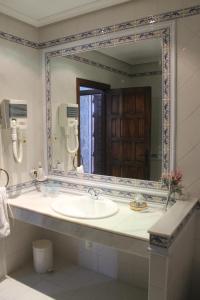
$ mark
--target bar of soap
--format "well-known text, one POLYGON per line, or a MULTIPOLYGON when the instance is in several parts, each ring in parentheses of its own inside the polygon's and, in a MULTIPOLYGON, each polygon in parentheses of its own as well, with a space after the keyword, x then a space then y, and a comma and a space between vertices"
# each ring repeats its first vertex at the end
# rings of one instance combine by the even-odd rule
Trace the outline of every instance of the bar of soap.
POLYGON ((142 202, 136 201, 135 200, 130 202, 130 207, 131 209, 136 211, 140 211, 144 210, 148 207, 147 202, 143 201, 142 202))

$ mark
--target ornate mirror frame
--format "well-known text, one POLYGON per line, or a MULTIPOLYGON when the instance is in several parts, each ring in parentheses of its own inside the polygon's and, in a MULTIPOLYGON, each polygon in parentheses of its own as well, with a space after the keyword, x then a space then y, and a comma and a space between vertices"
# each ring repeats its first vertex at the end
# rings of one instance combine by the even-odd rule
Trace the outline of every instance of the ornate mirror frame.
POLYGON ((100 28, 84 34, 76 40, 71 42, 67 41, 65 45, 52 47, 43 51, 43 58, 44 70, 43 75, 45 82, 45 122, 46 134, 45 138, 46 156, 46 163, 48 175, 58 176, 72 181, 79 179, 82 181, 88 181, 97 183, 118 184, 124 186, 155 189, 161 188, 161 182, 150 181, 127 178, 122 178, 92 174, 78 174, 75 172, 70 172, 65 176, 52 168, 52 157, 53 153, 52 144, 52 118, 51 95, 51 77, 50 62, 52 57, 62 57, 88 51, 95 50, 106 47, 113 47, 118 45, 129 44, 139 41, 150 39, 160 39, 162 47, 162 134, 162 173, 167 173, 175 167, 175 121, 176 111, 175 98, 176 94, 175 83, 176 74, 175 55, 175 22, 170 22, 155 24, 153 18, 150 18, 146 26, 141 26, 138 19, 134 27, 130 28, 124 23, 124 28, 119 28, 119 24, 104 28, 100 28))

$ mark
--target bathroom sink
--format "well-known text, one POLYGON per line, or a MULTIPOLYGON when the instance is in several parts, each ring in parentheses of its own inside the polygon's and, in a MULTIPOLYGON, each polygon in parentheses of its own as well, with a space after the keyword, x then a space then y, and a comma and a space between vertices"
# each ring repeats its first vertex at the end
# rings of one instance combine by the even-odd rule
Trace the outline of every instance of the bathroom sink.
POLYGON ((59 195, 55 201, 51 204, 52 209, 58 213, 69 217, 75 218, 92 219, 96 219, 105 218, 113 215, 117 213, 118 211, 118 207, 116 203, 112 201, 101 196, 100 199, 96 200, 92 199, 89 195, 83 195, 79 196, 75 195, 59 195))

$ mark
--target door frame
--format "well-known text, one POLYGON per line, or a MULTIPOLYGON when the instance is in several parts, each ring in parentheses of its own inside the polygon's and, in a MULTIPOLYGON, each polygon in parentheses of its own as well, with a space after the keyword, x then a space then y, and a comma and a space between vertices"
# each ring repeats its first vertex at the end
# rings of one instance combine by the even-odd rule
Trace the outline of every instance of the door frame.
MULTIPOLYGON (((80 109, 80 86, 84 86, 89 88, 93 88, 99 90, 97 89, 104 91, 110 90, 110 86, 109 84, 105 84, 100 82, 90 80, 81 78, 76 78, 76 101, 78 105, 78 106, 80 109)), ((80 142, 80 110, 79 110, 78 119, 78 136, 80 142)), ((77 162, 79 166, 81 163, 80 152, 80 145, 77 154, 77 162)))

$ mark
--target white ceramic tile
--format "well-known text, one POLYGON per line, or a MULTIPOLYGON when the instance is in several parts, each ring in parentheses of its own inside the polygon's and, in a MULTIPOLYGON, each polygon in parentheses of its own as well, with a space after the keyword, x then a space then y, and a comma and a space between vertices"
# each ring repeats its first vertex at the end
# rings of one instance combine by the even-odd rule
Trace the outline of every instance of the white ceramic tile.
POLYGON ((21 248, 11 254, 6 256, 7 272, 7 274, 9 274, 14 271, 21 267, 26 263, 32 258, 32 251, 30 251, 25 248, 21 248))
POLYGON ((178 53, 177 60, 178 64, 177 69, 178 79, 177 84, 178 82, 178 88, 181 88, 188 79, 192 76, 194 72, 199 69, 200 65, 199 61, 198 60, 198 49, 200 42, 199 36, 190 31, 186 25, 185 27, 183 23, 179 24, 178 22, 178 29, 177 38, 178 44, 177 49, 178 53))
POLYGON ((33 289, 29 291, 22 296, 24 297, 20 299, 24 300, 28 300, 26 299, 31 300, 50 300, 54 299, 50 296, 46 295, 45 294, 33 289))
POLYGON ((200 210, 197 210, 196 213, 195 230, 196 228, 195 233, 195 239, 196 239, 200 240, 200 210))
POLYGON ((159 294, 161 290, 165 291, 166 299, 172 300, 175 299, 188 299, 187 296, 189 292, 191 282, 192 266, 193 257, 194 237, 195 214, 193 214, 179 233, 166 254, 163 258, 156 255, 156 249, 154 249, 155 253, 151 253, 150 264, 150 287, 149 292, 153 300, 153 294, 156 298, 157 293, 159 294))
POLYGON ((111 281, 109 282, 104 282, 100 283, 97 285, 91 285, 87 287, 81 288, 75 290, 70 292, 66 292, 58 296, 57 299, 61 299, 80 300, 78 299, 85 300, 91 299, 100 300, 104 299, 113 300, 130 300, 134 299, 143 300, 147 300, 147 292, 142 290, 137 289, 119 282, 111 281))
POLYGON ((0 281, 1 279, 1 278, 5 276, 7 273, 6 255, 5 250, 5 240, 2 240, 1 238, 0 243, 0 281))
POLYGON ((152 254, 150 257, 150 279, 149 277, 150 284, 161 289, 165 289, 168 276, 168 272, 167 274, 168 268, 168 257, 164 256, 157 255, 152 254))
POLYGON ((38 274, 34 273, 30 266, 23 268, 1 283, 0 284, 0 299, 5 300, 16 300, 21 299, 42 300, 53 299, 62 300, 76 300, 102 299, 109 300, 130 300, 134 299, 143 300, 147 300, 147 291, 143 289, 138 289, 119 281, 113 280, 106 276, 72 265, 59 266, 56 272, 51 274, 38 274), (36 277, 38 277, 38 281, 36 283, 36 277))
MULTIPOLYGON (((199 31, 200 15, 190 17, 177 20, 177 96, 177 115, 178 119, 177 142, 177 153, 178 167, 183 171, 184 177, 184 185, 188 187, 191 185, 190 192, 195 195, 199 195, 199 185, 195 183, 199 179, 199 175, 197 171, 196 163, 198 163, 198 152, 199 144, 198 133, 195 134, 196 128, 198 128, 198 112, 199 108, 198 95, 198 88, 200 65, 199 58, 198 60, 199 55, 200 37, 199 31)), ((190 1, 185 1, 183 2, 189 4, 190 1)))
POLYGON ((15 279, 22 284, 26 285, 27 286, 33 287, 41 281, 43 277, 42 274, 39 274, 35 272, 33 268, 33 264, 31 263, 27 263, 29 264, 24 265, 21 267, 16 271, 10 274, 10 276, 14 279, 15 279))
POLYGON ((29 291, 29 287, 21 283, 20 283, 14 279, 10 278, 7 278, 0 283, 0 298, 8 300, 14 300, 18 298, 19 299, 24 299, 23 296, 25 293, 29 291))
POLYGON ((73 238, 68 236, 53 232, 50 231, 50 233, 48 236, 49 239, 53 241, 55 255, 59 257, 63 257, 61 258, 66 261, 70 261, 76 263, 78 263, 78 247, 79 243, 78 239, 73 238))
MULTIPOLYGON (((177 136, 178 142, 177 157, 180 164, 181 161, 187 154, 190 151, 197 145, 200 143, 200 140, 198 136, 198 132, 197 127, 198 129, 198 123, 200 115, 200 107, 199 103, 195 108, 195 103, 194 103, 193 110, 192 112, 192 107, 189 111, 186 107, 187 115, 187 120, 185 120, 178 125, 178 138, 177 136), (191 116, 190 114, 191 111, 191 116), (186 138, 187 135, 187 140, 186 138)), ((200 69, 197 75, 194 79, 196 85, 198 85, 198 76, 200 76, 200 69)), ((191 107, 193 104, 191 103, 197 102, 196 95, 195 96, 196 101, 190 101, 191 107)), ((191 87, 192 86, 192 82, 190 86, 191 87)), ((188 88, 188 92, 189 90, 190 88, 188 88)))
POLYGON ((118 252, 118 278, 123 281, 132 284, 133 286, 140 287, 146 289, 148 288, 148 284, 149 266, 149 259, 135 255, 122 252, 118 252))
MULTIPOLYGON (((41 105, 42 97, 41 98, 42 89, 41 91, 40 63, 39 59, 40 55, 39 51, 13 43, 1 39, 0 58, 1 70, 3 70, 3 79, 0 84, 0 99, 22 99, 27 101, 28 105, 28 126, 26 131, 27 133, 27 143, 23 145, 24 151, 24 157, 21 164, 17 164, 14 160, 12 152, 12 143, 10 143, 8 138, 1 137, 0 139, 1 153, 3 154, 1 162, 1 166, 5 168, 8 172, 10 177, 10 184, 16 184, 30 180, 29 171, 34 165, 37 165, 39 160, 43 161, 42 144, 42 132, 39 127, 42 127, 42 114, 41 105), (34 149, 32 146, 34 143, 34 149)), ((26 30, 26 24, 20 26, 22 35, 23 35, 26 30)), ((7 30, 11 32, 16 29, 8 26, 7 30)), ((5 23, 9 25, 9 21, 3 18, 5 23)), ((20 22, 16 22, 16 28, 18 27, 17 23, 20 24, 20 22)), ((3 21, 0 26, 3 27, 3 21)))
POLYGON ((11 235, 9 235, 6 239, 6 253, 9 255, 24 248, 25 249, 26 248, 29 252, 30 253, 32 246, 32 241, 40 236, 40 232, 43 230, 39 228, 16 220, 10 220, 11 228, 11 235))
POLYGON ((45 276, 46 280, 47 280, 51 283, 61 287, 62 291, 64 289, 69 291, 74 290, 92 285, 97 285, 105 282, 110 281, 110 278, 100 274, 87 269, 83 268, 79 266, 71 265, 69 265, 64 269, 60 271, 60 270, 49 276, 45 276))
MULTIPOLYGON (((183 182, 186 187, 187 188, 194 183, 195 183, 196 180, 199 179, 199 172, 198 172, 200 165, 198 159, 194 160, 193 158, 195 157, 198 158, 200 147, 199 141, 198 143, 187 153, 188 154, 178 161, 178 165, 180 169, 185 173, 183 182)), ((193 188, 191 191, 192 195, 193 193, 193 188)))
POLYGON ((41 293, 53 298, 57 296, 56 295, 64 291, 67 288, 59 286, 55 284, 54 283, 53 281, 49 281, 49 280, 42 279, 40 282, 34 285, 34 289, 41 293))
POLYGON ((117 278, 118 270, 118 259, 116 250, 112 249, 107 250, 109 251, 104 250, 101 254, 98 255, 98 272, 105 275, 115 279, 117 278))
POLYGON ((184 123, 184 122, 193 117, 195 113, 198 113, 199 105, 198 100, 198 96, 195 91, 198 89, 198 82, 199 74, 200 70, 198 68, 192 75, 184 84, 178 91, 178 99, 181 99, 181 101, 178 101, 178 125, 178 130, 181 130, 180 126, 185 124, 184 123), (186 100, 190 99, 190 101, 186 100))
POLYGON ((79 252, 79 264, 84 267, 97 272, 98 270, 98 254, 93 251, 91 250, 93 249, 87 249, 82 248, 79 252))
POLYGON ((164 300, 166 299, 165 294, 165 290, 161 288, 159 288, 155 286, 151 285, 149 288, 148 296, 148 300, 164 300))
POLYGON ((43 229, 15 220, 14 223, 11 220, 11 235, 6 238, 5 241, 5 249, 2 251, 5 253, 6 257, 7 272, 9 273, 14 271, 21 266, 26 262, 32 258, 32 242, 33 240, 41 238, 43 231, 43 229))
POLYGON ((193 263, 193 267, 191 277, 192 282, 191 285, 191 298, 195 300, 196 300, 200 299, 200 287, 199 283, 200 273, 200 264, 199 260, 194 259, 193 263))

